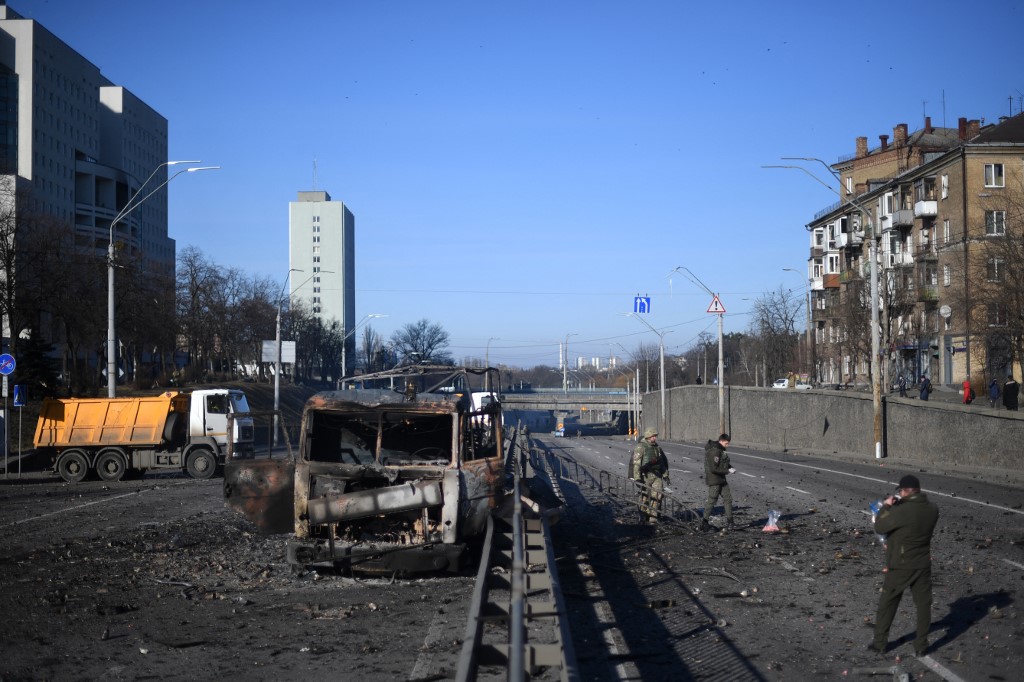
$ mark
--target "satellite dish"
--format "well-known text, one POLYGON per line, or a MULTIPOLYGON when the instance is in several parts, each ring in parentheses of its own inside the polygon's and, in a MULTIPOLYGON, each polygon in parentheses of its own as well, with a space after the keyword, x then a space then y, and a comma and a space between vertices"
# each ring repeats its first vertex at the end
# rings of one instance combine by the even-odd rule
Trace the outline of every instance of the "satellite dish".
POLYGON ((948 318, 951 314, 951 309, 949 305, 944 305, 940 307, 939 311, 942 317, 948 318))

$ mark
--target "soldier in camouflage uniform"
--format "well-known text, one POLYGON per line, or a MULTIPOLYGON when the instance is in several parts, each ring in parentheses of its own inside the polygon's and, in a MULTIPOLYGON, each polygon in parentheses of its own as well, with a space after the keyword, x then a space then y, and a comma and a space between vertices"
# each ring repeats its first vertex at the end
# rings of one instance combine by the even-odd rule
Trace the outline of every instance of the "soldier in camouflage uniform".
POLYGON ((650 523, 656 522, 660 510, 665 486, 669 485, 668 465, 664 451, 657 444, 657 431, 654 427, 645 430, 643 439, 638 442, 630 462, 629 471, 629 478, 643 484, 640 489, 639 506, 642 519, 650 523))

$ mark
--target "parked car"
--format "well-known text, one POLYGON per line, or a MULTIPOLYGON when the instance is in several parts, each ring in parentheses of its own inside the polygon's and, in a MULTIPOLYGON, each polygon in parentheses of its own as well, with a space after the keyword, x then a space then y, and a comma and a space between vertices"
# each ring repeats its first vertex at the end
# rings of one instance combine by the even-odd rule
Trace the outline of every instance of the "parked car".
MULTIPOLYGON (((777 389, 785 389, 789 388, 789 380, 784 377, 775 380, 772 385, 772 388, 777 389)), ((808 383, 797 381, 795 384, 794 388, 804 390, 809 390, 812 386, 808 383)))

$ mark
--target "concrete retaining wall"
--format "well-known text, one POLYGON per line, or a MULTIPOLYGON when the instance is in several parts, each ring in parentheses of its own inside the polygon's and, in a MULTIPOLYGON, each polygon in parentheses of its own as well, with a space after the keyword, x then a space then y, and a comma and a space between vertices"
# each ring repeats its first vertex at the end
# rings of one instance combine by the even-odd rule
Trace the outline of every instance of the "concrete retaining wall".
MULTIPOLYGON (((796 451, 874 461, 872 400, 869 394, 811 390, 784 390, 748 387, 726 387, 725 392, 726 429, 735 443, 776 451, 796 451)), ((1024 413, 990 410, 984 407, 889 397, 883 399, 883 423, 889 463, 956 468, 1000 469, 1009 472, 1024 472, 1024 413)), ((683 386, 666 391, 666 425, 661 428, 661 439, 703 442, 720 434, 718 388, 713 386, 683 386)), ((661 411, 660 392, 643 395, 643 412, 647 425, 657 424, 661 411)))

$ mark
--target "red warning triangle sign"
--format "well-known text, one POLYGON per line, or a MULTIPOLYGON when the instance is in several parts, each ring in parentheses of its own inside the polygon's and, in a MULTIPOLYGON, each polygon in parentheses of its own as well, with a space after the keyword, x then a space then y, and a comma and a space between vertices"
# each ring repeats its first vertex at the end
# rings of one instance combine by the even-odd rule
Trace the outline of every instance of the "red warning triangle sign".
POLYGON ((711 313, 724 314, 726 310, 722 304, 717 294, 713 298, 713 299, 707 310, 707 313, 711 313))

